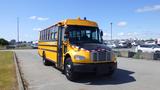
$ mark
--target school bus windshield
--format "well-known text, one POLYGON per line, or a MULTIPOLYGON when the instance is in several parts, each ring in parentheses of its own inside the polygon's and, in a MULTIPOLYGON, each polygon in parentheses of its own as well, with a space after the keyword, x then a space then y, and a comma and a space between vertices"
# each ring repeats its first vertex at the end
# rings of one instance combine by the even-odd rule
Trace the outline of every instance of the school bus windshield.
POLYGON ((101 43, 102 42, 99 34, 100 31, 99 30, 97 27, 93 27, 81 26, 68 26, 66 30, 68 33, 69 31, 69 39, 70 43, 74 44, 77 43, 101 43))

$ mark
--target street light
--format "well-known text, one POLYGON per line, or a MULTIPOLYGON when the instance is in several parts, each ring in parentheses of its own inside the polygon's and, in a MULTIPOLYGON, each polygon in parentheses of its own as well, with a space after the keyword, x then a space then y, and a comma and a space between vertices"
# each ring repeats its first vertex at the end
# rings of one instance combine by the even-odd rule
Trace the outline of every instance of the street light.
POLYGON ((113 23, 112 22, 110 23, 111 27, 111 42, 112 40, 112 25, 113 23))
POLYGON ((19 44, 19 17, 17 17, 17 41, 19 44))

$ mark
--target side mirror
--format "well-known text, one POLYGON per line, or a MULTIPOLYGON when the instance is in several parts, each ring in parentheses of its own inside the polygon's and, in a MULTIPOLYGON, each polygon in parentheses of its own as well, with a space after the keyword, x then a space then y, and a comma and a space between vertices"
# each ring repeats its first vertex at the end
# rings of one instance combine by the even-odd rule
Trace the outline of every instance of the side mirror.
POLYGON ((100 36, 103 36, 103 31, 101 31, 100 34, 100 36))

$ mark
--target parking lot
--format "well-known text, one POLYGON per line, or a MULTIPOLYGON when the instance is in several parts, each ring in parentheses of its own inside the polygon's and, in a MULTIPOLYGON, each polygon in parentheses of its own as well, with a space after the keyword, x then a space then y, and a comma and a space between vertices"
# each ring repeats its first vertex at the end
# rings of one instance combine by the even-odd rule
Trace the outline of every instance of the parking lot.
POLYGON ((143 60, 139 59, 138 60, 134 59, 124 58, 117 58, 118 62, 118 68, 116 72, 112 77, 108 77, 92 75, 84 75, 78 80, 80 81, 72 82, 66 79, 65 75, 63 74, 52 66, 45 66, 42 64, 42 60, 40 56, 38 55, 37 50, 15 50, 16 54, 18 58, 19 64, 20 65, 23 76, 27 84, 29 90, 136 90, 134 89, 141 90, 159 90, 160 86, 159 87, 160 80, 160 76, 159 78, 160 72, 160 61, 147 60, 143 60))

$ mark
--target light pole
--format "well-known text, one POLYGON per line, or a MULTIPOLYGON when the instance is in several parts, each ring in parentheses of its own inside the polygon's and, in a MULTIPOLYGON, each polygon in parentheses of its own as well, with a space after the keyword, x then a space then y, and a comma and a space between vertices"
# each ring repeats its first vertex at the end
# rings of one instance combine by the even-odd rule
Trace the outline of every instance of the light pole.
POLYGON ((17 17, 17 41, 19 44, 19 17, 17 17))
POLYGON ((112 40, 112 25, 113 23, 112 22, 110 23, 111 27, 111 42, 112 40))

